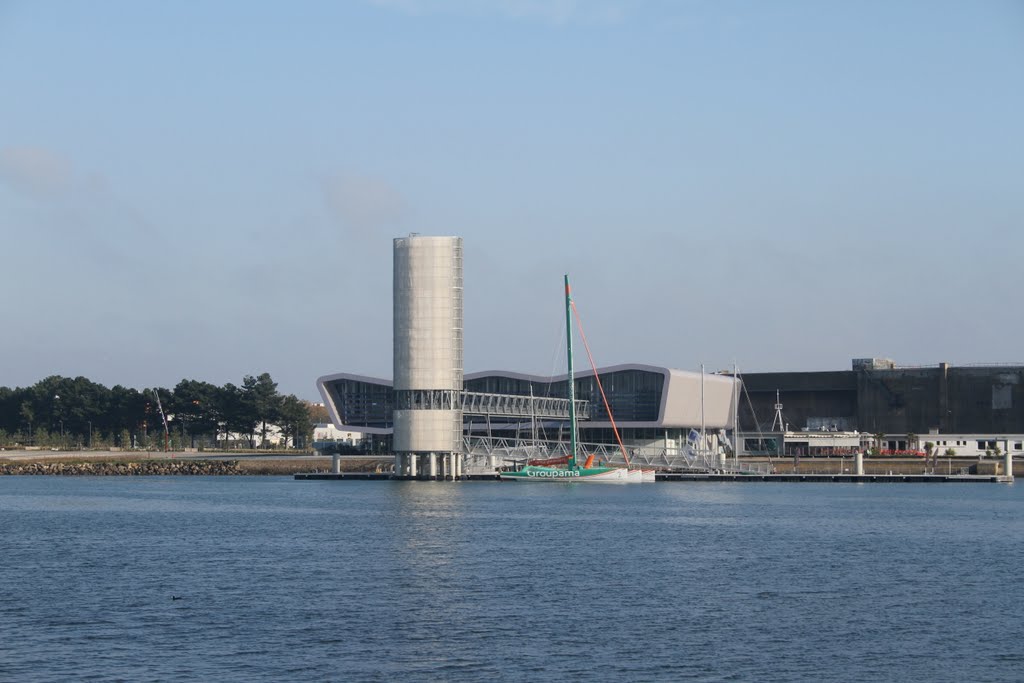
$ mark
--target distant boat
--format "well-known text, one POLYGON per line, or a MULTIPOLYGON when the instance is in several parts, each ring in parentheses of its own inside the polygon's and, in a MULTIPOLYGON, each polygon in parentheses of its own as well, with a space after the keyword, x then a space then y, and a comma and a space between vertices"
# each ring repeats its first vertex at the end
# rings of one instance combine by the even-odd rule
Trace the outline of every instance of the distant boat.
MULTIPOLYGON (((582 466, 577 461, 578 444, 578 435, 575 400, 574 369, 572 346, 572 301, 568 275, 565 275, 566 327, 567 340, 568 394, 570 429, 570 447, 568 456, 563 467, 557 467, 554 459, 546 462, 551 464, 528 464, 515 471, 501 472, 499 476, 503 480, 545 482, 555 481, 568 482, 614 482, 625 483, 645 481, 643 472, 639 470, 600 465, 594 465, 594 455, 588 456, 582 466)), ((653 482, 653 469, 650 478, 653 482)))

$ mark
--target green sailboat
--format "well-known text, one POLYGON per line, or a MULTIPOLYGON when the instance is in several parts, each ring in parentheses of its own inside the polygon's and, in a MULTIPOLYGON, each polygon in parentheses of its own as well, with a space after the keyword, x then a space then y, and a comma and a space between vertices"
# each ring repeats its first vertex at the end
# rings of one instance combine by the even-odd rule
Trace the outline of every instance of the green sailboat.
POLYGON ((526 465, 517 471, 501 472, 499 476, 502 480, 521 481, 552 481, 627 482, 634 479, 629 471, 622 468, 603 466, 592 466, 592 456, 581 466, 577 460, 578 436, 575 397, 574 370, 572 343, 572 300, 568 274, 565 279, 566 324, 569 414, 570 426, 570 446, 568 460, 565 467, 552 467, 536 465, 526 465))

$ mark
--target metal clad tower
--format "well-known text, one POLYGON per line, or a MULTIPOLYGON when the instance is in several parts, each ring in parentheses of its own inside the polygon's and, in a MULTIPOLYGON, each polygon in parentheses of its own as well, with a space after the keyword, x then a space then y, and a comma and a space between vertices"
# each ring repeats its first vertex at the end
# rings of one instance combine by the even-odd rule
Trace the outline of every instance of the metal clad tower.
POLYGON ((462 239, 458 237, 423 236, 415 235, 394 239, 394 357, 394 410, 393 419, 396 474, 401 477, 436 476, 452 479, 461 475, 462 429, 461 393, 463 388, 463 256, 462 239))

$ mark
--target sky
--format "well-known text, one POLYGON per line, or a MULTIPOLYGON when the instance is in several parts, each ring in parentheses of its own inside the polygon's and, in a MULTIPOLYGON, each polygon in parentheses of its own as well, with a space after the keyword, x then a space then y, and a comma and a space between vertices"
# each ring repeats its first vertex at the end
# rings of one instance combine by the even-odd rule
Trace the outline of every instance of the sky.
POLYGON ((465 246, 465 371, 504 369, 545 374, 562 372, 562 275, 568 273, 597 364, 636 362, 686 369, 845 370, 854 357, 889 357, 901 364, 1022 362, 1021 259, 1024 243, 1024 2, 965 1, 407 0, 176 3, 147 1, 0 1, 0 386, 27 386, 53 373, 142 388, 193 378, 221 384, 268 371, 284 392, 316 400, 315 378, 338 371, 391 378, 391 239, 411 233, 461 235, 465 246))

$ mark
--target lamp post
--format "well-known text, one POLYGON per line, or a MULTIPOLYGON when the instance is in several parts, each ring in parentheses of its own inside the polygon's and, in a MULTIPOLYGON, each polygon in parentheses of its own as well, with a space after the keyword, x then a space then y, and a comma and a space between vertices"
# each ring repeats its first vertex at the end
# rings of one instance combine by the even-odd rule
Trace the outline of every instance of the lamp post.
POLYGON ((60 408, 60 395, 55 393, 54 398, 54 404, 57 413, 60 426, 60 434, 61 438, 60 445, 61 450, 65 449, 64 448, 64 436, 63 421, 60 408))
POLYGON ((92 424, 91 420, 88 420, 89 430, 88 448, 91 450, 92 445, 93 431, 92 424))

